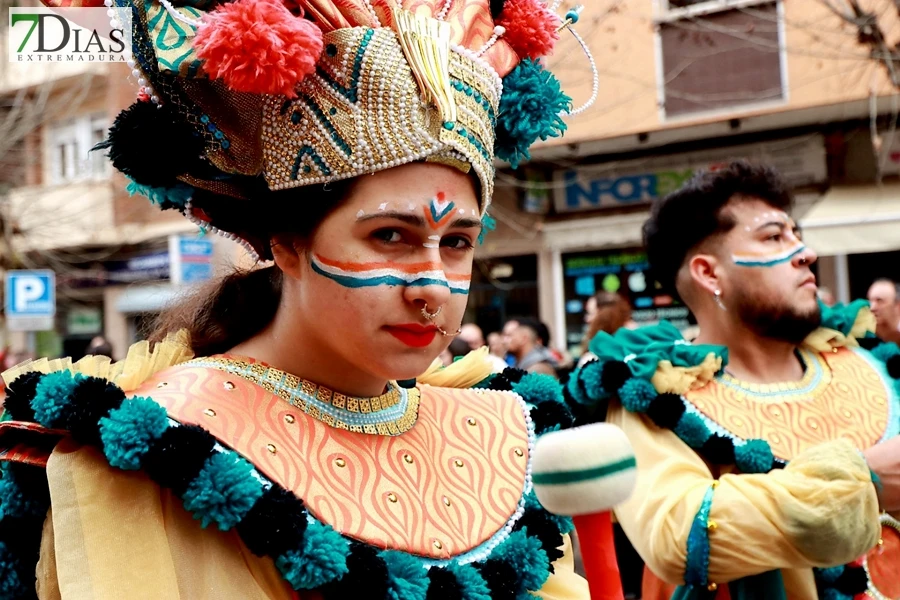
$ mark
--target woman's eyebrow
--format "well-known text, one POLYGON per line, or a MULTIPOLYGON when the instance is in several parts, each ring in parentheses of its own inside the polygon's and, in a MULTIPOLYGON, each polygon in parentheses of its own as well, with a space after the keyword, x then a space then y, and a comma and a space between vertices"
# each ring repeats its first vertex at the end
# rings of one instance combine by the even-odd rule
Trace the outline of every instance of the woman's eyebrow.
POLYGON ((365 214, 357 218, 357 222, 363 222, 378 219, 395 219, 419 227, 425 227, 426 224, 424 218, 413 213, 393 211, 384 211, 386 212, 381 212, 365 214))

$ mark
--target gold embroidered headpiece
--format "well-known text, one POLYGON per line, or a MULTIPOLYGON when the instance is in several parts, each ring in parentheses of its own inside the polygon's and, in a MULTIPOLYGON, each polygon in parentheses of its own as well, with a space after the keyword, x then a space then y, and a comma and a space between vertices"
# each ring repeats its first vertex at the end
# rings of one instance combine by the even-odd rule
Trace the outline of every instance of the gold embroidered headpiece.
MULTIPOLYGON (((574 112, 556 80, 538 60, 550 52, 562 29, 576 23, 580 9, 569 11, 564 21, 539 0, 155 0, 104 0, 108 7, 132 7, 134 18, 132 74, 140 86, 138 101, 118 117, 105 144, 114 165, 131 179, 128 191, 145 195, 163 208, 178 208, 199 224, 244 241, 249 250, 268 254, 264 243, 246 244, 249 236, 238 219, 221 223, 190 203, 198 188, 231 202, 252 199, 258 212, 273 191, 339 181, 417 161, 439 162, 476 175, 480 185, 482 215, 487 211, 493 191, 495 155, 517 166, 535 140, 560 135, 566 127, 561 116, 574 112)), ((46 0, 53 5, 99 0, 46 0)))

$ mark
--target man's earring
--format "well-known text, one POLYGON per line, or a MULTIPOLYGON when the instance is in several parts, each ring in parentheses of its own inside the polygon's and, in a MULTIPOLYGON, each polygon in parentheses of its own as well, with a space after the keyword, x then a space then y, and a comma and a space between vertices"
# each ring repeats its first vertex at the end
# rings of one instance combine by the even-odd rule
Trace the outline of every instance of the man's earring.
POLYGON ((717 289, 716 289, 714 294, 714 298, 716 303, 721 310, 726 311, 727 309, 722 300, 721 295, 721 290, 717 289))

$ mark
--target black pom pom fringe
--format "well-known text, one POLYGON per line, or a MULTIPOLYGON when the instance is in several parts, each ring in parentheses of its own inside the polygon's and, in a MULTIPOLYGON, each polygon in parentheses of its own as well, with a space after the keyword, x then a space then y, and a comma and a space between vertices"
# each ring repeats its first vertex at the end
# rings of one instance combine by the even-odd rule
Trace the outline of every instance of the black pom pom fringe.
POLYGON ((718 434, 712 434, 708 440, 702 445, 701 452, 711 463, 719 465, 727 465, 734 464, 735 460, 734 444, 730 438, 722 436, 718 434))
POLYGON ((615 393, 633 376, 626 363, 619 361, 611 361, 604 364, 601 376, 601 384, 604 390, 609 393, 615 393))
POLYGON ((842 573, 835 582, 833 587, 843 594, 854 596, 864 593, 868 588, 868 578, 864 568, 860 566, 853 566, 847 565, 842 573))
POLYGON ((299 546, 307 527, 307 514, 303 501, 290 492, 279 486, 274 486, 263 494, 237 526, 237 531, 250 551, 259 556, 279 556, 299 546))
POLYGON ((888 359, 886 363, 887 371, 890 376, 895 379, 900 379, 900 355, 895 355, 888 359))
MULTIPOLYGON (((342 600, 352 598, 386 598, 388 590, 388 570, 385 561, 379 556, 375 548, 354 541, 347 559, 348 573, 340 580, 326 585, 322 590, 322 596, 327 600, 342 600)), ((455 576, 453 580, 456 583, 455 576)))
POLYGON ((517 596, 517 575, 515 569, 507 563, 498 559, 489 559, 481 565, 476 565, 490 590, 492 600, 516 600, 517 596))
POLYGON ((11 382, 7 388, 4 404, 5 409, 14 420, 36 422, 35 414, 31 406, 31 402, 34 398, 37 386, 42 376, 42 373, 32 371, 21 375, 11 382))
POLYGON ((502 12, 505 4, 505 0, 490 0, 490 8, 492 17, 495 22, 502 12))
POLYGON ((665 429, 674 429, 678 423, 685 411, 685 407, 681 397, 676 394, 668 393, 663 393, 653 399, 647 411, 648 417, 658 426, 665 429))
POLYGON ((442 567, 432 567, 428 572, 429 584, 426 596, 426 600, 459 600, 462 596, 462 589, 456 577, 453 573, 442 567))
POLYGON ((100 419, 108 416, 111 411, 119 407, 126 397, 122 389, 104 379, 96 377, 88 377, 77 384, 72 393, 70 401, 70 408, 64 425, 72 434, 75 440, 83 444, 101 446, 100 431, 100 419))
POLYGON ((566 429, 572 426, 574 421, 572 415, 567 407, 563 404, 554 400, 550 400, 539 403, 531 409, 531 416, 535 425, 535 434, 540 435, 555 428, 562 429, 566 429))
POLYGON ((142 466, 149 476, 160 486, 170 488, 179 497, 183 495, 189 485, 197 476, 212 453, 216 442, 215 438, 202 428, 194 426, 180 426, 167 428, 160 438, 154 441, 142 461, 142 466))

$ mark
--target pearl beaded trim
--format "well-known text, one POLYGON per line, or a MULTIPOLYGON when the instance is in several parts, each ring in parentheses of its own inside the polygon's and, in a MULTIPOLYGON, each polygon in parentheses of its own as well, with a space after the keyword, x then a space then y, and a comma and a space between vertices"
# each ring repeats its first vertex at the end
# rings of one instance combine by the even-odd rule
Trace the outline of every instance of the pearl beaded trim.
POLYGON ((578 42, 589 61, 592 73, 592 94, 589 100, 584 104, 578 108, 567 112, 561 114, 568 117, 575 116, 582 113, 592 106, 596 102, 599 92, 599 72, 594 58, 587 44, 581 36, 570 26, 568 29, 578 42))
POLYGON ((250 256, 254 263, 260 263, 260 256, 249 242, 236 234, 222 230, 195 216, 192 211, 192 202, 189 198, 185 205, 185 217, 192 223, 196 225, 202 230, 217 234, 225 238, 236 242, 243 247, 250 256))

